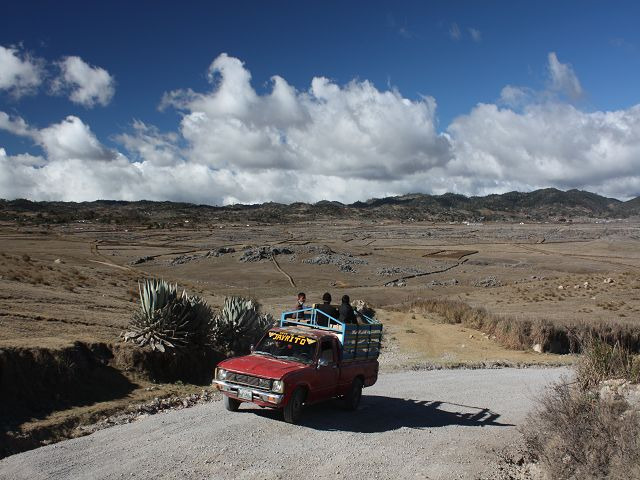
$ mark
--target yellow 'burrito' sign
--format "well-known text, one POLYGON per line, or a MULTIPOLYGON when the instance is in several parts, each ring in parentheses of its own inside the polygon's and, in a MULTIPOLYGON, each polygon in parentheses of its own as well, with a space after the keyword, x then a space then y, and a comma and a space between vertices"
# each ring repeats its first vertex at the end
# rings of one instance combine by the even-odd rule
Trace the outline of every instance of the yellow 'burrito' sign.
POLYGON ((277 332, 269 331, 268 334, 270 338, 276 341, 282 341, 295 344, 303 345, 310 345, 316 342, 316 340, 312 338, 306 337, 285 332, 277 332))

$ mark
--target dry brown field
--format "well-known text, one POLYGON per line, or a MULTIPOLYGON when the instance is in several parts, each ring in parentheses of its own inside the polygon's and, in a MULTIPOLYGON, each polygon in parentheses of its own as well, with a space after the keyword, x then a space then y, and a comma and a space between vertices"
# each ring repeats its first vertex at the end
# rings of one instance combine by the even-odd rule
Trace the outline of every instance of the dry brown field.
POLYGON ((499 314, 525 319, 547 319, 557 322, 615 322, 635 324, 640 318, 640 224, 626 223, 567 225, 449 225, 380 223, 357 224, 325 222, 288 225, 220 225, 210 229, 161 231, 76 224, 47 228, 0 225, 0 346, 58 346, 80 341, 114 342, 127 323, 137 298, 137 279, 151 275, 179 283, 191 292, 204 295, 212 305, 220 305, 227 294, 254 297, 275 315, 294 303, 297 291, 305 291, 310 302, 317 301, 328 290, 336 302, 344 293, 383 309, 422 298, 457 299, 499 314), (243 249, 262 246, 285 248, 294 253, 276 255, 277 264, 269 259, 242 263, 243 249), (347 265, 354 271, 340 271, 340 265, 305 263, 319 255, 347 265), (427 274, 405 280, 405 286, 385 286, 388 282, 417 273, 427 274), (232 247, 237 251, 216 257, 205 254, 221 247, 232 247), (141 264, 132 264, 139 257, 153 257, 141 264))
MULTIPOLYGON (((65 349, 79 342, 89 345, 121 346, 120 336, 138 303, 137 280, 150 276, 164 278, 206 298, 215 310, 229 294, 253 297, 276 316, 293 305, 297 291, 305 291, 309 302, 318 302, 325 291, 331 292, 335 303, 346 293, 354 300, 362 299, 374 306, 386 329, 385 351, 380 361, 384 369, 504 362, 512 364, 557 363, 571 362, 571 356, 534 353, 530 348, 508 349, 491 336, 460 325, 444 324, 436 313, 410 311, 405 305, 424 299, 453 300, 516 320, 547 320, 559 325, 579 323, 637 326, 640 321, 640 224, 628 221, 575 224, 452 224, 327 221, 275 225, 223 223, 196 228, 148 229, 136 226, 94 225, 87 223, 29 227, 6 223, 0 224, 0 351, 19 348, 28 351, 65 349), (260 247, 281 250, 274 257, 242 262, 260 247), (233 248, 235 253, 217 253, 221 247, 233 248)), ((188 391, 181 384, 158 385, 127 371, 118 373, 129 386, 117 392, 50 409, 15 422, 24 434, 64 423, 64 436, 73 436, 77 427, 140 400, 188 391)))

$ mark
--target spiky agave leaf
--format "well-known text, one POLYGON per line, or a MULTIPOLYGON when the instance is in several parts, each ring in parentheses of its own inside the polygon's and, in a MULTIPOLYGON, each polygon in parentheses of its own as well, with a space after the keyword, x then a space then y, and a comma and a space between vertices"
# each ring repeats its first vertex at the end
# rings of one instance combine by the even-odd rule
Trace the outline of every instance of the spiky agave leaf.
POLYGON ((165 281, 160 279, 144 279, 141 285, 139 282, 139 291, 141 303, 141 307, 147 316, 151 316, 153 311, 160 309, 177 298, 177 285, 165 281))
POLYGON ((140 346, 148 346, 153 350, 163 352, 183 349, 193 346, 200 346, 208 342, 212 313, 211 309, 202 298, 195 296, 189 296, 184 290, 179 297, 177 285, 169 283, 163 280, 151 279, 145 279, 139 287, 141 305, 139 310, 134 313, 127 332, 124 332, 122 336, 125 341, 131 341, 140 346))
POLYGON ((211 326, 211 333, 212 343, 227 353, 239 354, 248 352, 250 345, 255 343, 273 324, 273 319, 269 314, 260 314, 260 305, 253 300, 241 297, 226 297, 221 314, 214 316, 211 326))

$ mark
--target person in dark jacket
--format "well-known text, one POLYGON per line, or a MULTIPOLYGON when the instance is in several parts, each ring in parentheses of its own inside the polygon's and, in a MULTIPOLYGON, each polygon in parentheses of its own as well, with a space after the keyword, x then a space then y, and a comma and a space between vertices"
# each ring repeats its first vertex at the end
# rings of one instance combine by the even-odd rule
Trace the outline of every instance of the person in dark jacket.
MULTIPOLYGON (((338 318, 339 314, 337 309, 331 305, 332 296, 327 292, 322 296, 323 304, 315 306, 319 310, 324 313, 336 319, 338 318)), ((329 326, 329 320, 326 316, 321 314, 316 314, 316 321, 317 325, 327 327, 329 326)))
MULTIPOLYGON (((306 299, 306 294, 303 292, 299 292, 297 298, 297 302, 292 311, 302 310, 309 307, 305 305, 306 299)), ((297 319, 301 320, 305 318, 305 314, 300 312, 296 313, 290 315, 292 319, 297 319)))
POLYGON ((342 302, 339 308, 339 320, 344 323, 351 324, 357 324, 357 320, 353 308, 350 304, 350 299, 348 295, 344 295, 342 298, 342 302))

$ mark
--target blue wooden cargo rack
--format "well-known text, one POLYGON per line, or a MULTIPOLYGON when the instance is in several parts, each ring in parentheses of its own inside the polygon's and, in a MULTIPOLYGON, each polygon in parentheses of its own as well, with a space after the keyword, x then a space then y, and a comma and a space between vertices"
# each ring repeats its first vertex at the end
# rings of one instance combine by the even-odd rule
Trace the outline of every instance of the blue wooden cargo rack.
POLYGON ((353 360, 377 358, 380 352, 382 333, 382 324, 374 318, 358 313, 356 315, 360 323, 356 325, 344 323, 337 319, 316 308, 311 307, 298 310, 282 312, 280 322, 280 327, 291 326, 300 326, 329 331, 338 337, 342 346, 342 352, 343 360, 353 360), (318 324, 319 318, 323 325, 318 324))

